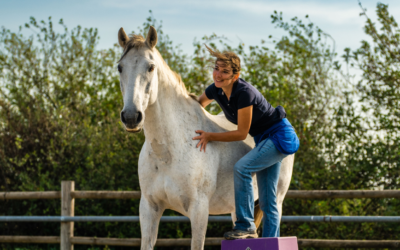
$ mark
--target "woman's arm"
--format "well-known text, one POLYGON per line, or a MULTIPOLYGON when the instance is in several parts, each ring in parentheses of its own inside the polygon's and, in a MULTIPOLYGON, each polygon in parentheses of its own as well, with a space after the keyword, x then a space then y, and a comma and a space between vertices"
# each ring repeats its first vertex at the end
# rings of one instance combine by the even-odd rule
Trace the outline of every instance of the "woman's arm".
POLYGON ((238 130, 221 133, 217 133, 205 132, 201 130, 196 130, 195 132, 201 134, 198 136, 193 138, 193 140, 200 140, 196 147, 201 146, 200 152, 203 148, 205 153, 207 143, 210 141, 221 141, 225 142, 236 141, 244 140, 246 138, 250 128, 252 119, 252 114, 253 106, 249 106, 238 110, 238 130))
POLYGON ((213 100, 208 99, 208 98, 205 93, 204 91, 203 93, 199 98, 199 102, 203 108, 204 108, 212 102, 213 100))

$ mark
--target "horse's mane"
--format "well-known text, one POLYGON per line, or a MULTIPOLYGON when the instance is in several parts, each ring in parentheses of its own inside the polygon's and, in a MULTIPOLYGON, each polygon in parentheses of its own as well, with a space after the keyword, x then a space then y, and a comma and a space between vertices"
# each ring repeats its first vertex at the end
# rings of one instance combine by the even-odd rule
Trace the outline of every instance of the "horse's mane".
MULTIPOLYGON (((124 48, 123 53, 119 61, 121 61, 126 54, 133 48, 139 49, 140 48, 144 46, 146 46, 145 39, 142 35, 132 34, 130 37, 130 39, 126 44, 124 48)), ((197 101, 198 101, 198 97, 194 93, 190 93, 187 89, 186 86, 182 80, 180 75, 176 72, 171 69, 165 61, 158 50, 156 50, 163 62, 166 69, 168 69, 176 79, 179 85, 186 94, 193 99, 197 101)))
MULTIPOLYGON (((176 79, 181 88, 187 93, 187 95, 196 101, 198 101, 199 100, 197 95, 188 91, 184 82, 183 82, 181 77, 179 73, 176 72, 171 69, 170 68, 167 63, 163 60, 164 64, 168 70, 170 70, 172 74, 176 79)), ((161 53, 160 56, 162 59, 161 53)), ((159 53, 158 50, 157 52, 159 53)))

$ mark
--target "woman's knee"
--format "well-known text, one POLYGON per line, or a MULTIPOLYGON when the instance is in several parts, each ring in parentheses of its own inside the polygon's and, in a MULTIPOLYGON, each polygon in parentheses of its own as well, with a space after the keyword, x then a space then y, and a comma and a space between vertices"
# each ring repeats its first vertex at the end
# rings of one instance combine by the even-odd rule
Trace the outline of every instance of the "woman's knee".
POLYGON ((245 170, 245 162, 243 160, 239 160, 234 166, 234 172, 237 173, 243 173, 245 170))

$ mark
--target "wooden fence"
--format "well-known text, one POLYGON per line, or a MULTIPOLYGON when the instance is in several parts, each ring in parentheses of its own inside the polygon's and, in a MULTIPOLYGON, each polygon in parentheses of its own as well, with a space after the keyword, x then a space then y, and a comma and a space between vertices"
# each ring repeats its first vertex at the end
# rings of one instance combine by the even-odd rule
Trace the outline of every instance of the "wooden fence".
MULTIPOLYGON (((75 191, 75 185, 74 181, 62 181, 61 192, 54 191, 36 192, 0 192, 0 200, 27 199, 61 199, 61 216, 74 216, 75 199, 139 199, 142 194, 138 191, 75 191)), ((61 222, 61 230, 60 237, 56 236, 0 236, 0 243, 60 244, 61 250, 72 250, 74 244, 91 245, 130 246, 140 246, 141 238, 135 238, 128 239, 113 238, 79 237, 73 235, 74 222, 61 222)), ((400 198, 400 190, 386 190, 382 191, 366 190, 348 190, 344 191, 340 190, 309 191, 289 190, 285 198, 308 199, 347 198, 400 198)), ((298 239, 299 247, 306 247, 353 248, 400 248, 400 240, 332 240, 310 239, 298 239)), ((182 239, 158 239, 155 246, 190 246, 190 238, 182 239)), ((205 245, 220 245, 223 238, 206 238, 205 245)))

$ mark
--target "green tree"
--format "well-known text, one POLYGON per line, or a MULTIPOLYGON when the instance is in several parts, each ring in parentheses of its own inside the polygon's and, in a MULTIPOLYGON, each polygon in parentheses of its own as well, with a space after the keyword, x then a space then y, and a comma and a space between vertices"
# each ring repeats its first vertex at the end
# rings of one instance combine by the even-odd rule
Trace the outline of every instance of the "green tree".
MULTIPOLYGON (((357 67, 363 73, 360 81, 353 83, 343 70, 335 51, 334 40, 306 17, 304 21, 296 17, 285 22, 282 13, 275 12, 271 17, 273 24, 287 33, 280 39, 272 36, 260 46, 229 45, 224 37, 213 34, 194 41, 195 54, 186 56, 163 32, 162 25, 152 15, 134 32, 145 35, 150 25, 156 27, 159 39, 157 48, 170 67, 180 74, 189 89, 199 95, 212 82, 211 67, 214 61, 205 49, 203 42, 215 48, 235 51, 242 59, 242 77, 254 85, 273 106, 283 105, 302 142, 296 157, 291 189, 396 189, 399 184, 399 57, 399 29, 386 4, 377 4, 378 28, 362 9, 366 22, 365 31, 372 39, 372 45, 364 40, 357 51, 345 50, 344 60, 347 67, 357 67)), ((54 32, 52 20, 38 22, 34 18, 16 33, 2 27, 0 35, 0 137, 0 191, 25 191, 59 190, 61 181, 67 179, 76 180, 77 190, 139 190, 137 171, 137 160, 144 138, 143 134, 128 134, 123 131, 119 116, 122 102, 116 65, 122 50, 116 45, 109 50, 97 50, 96 45, 99 38, 96 29, 77 27, 70 31, 60 19, 63 32, 54 32), (34 35, 27 37, 22 35, 22 29, 31 29, 34 35)), ((340 239, 398 239, 400 227, 392 224, 362 223, 282 223, 281 235, 295 235, 301 238, 340 239)), ((400 204, 396 199, 310 200, 288 200, 284 204, 284 215, 398 215, 400 204)), ((138 215, 138 201, 77 200, 76 215, 138 215)), ((74 235, 106 237, 140 237, 139 225, 126 223, 76 223, 74 235)), ((1 215, 56 215, 60 213, 59 201, 6 201, 0 208, 1 215)), ((59 224, 3 223, 0 227, 0 235, 58 235, 59 224)), ((165 223, 160 227, 159 238, 191 237, 191 229, 189 223, 165 223)), ((231 227, 230 223, 209 223, 207 237, 218 237, 231 227)), ((3 249, 26 248, 40 248, 35 246, 2 244, 3 249)), ((213 113, 220 113, 220 108, 214 104, 207 109, 213 113)), ((166 211, 164 215, 179 215, 172 211, 166 211)))

